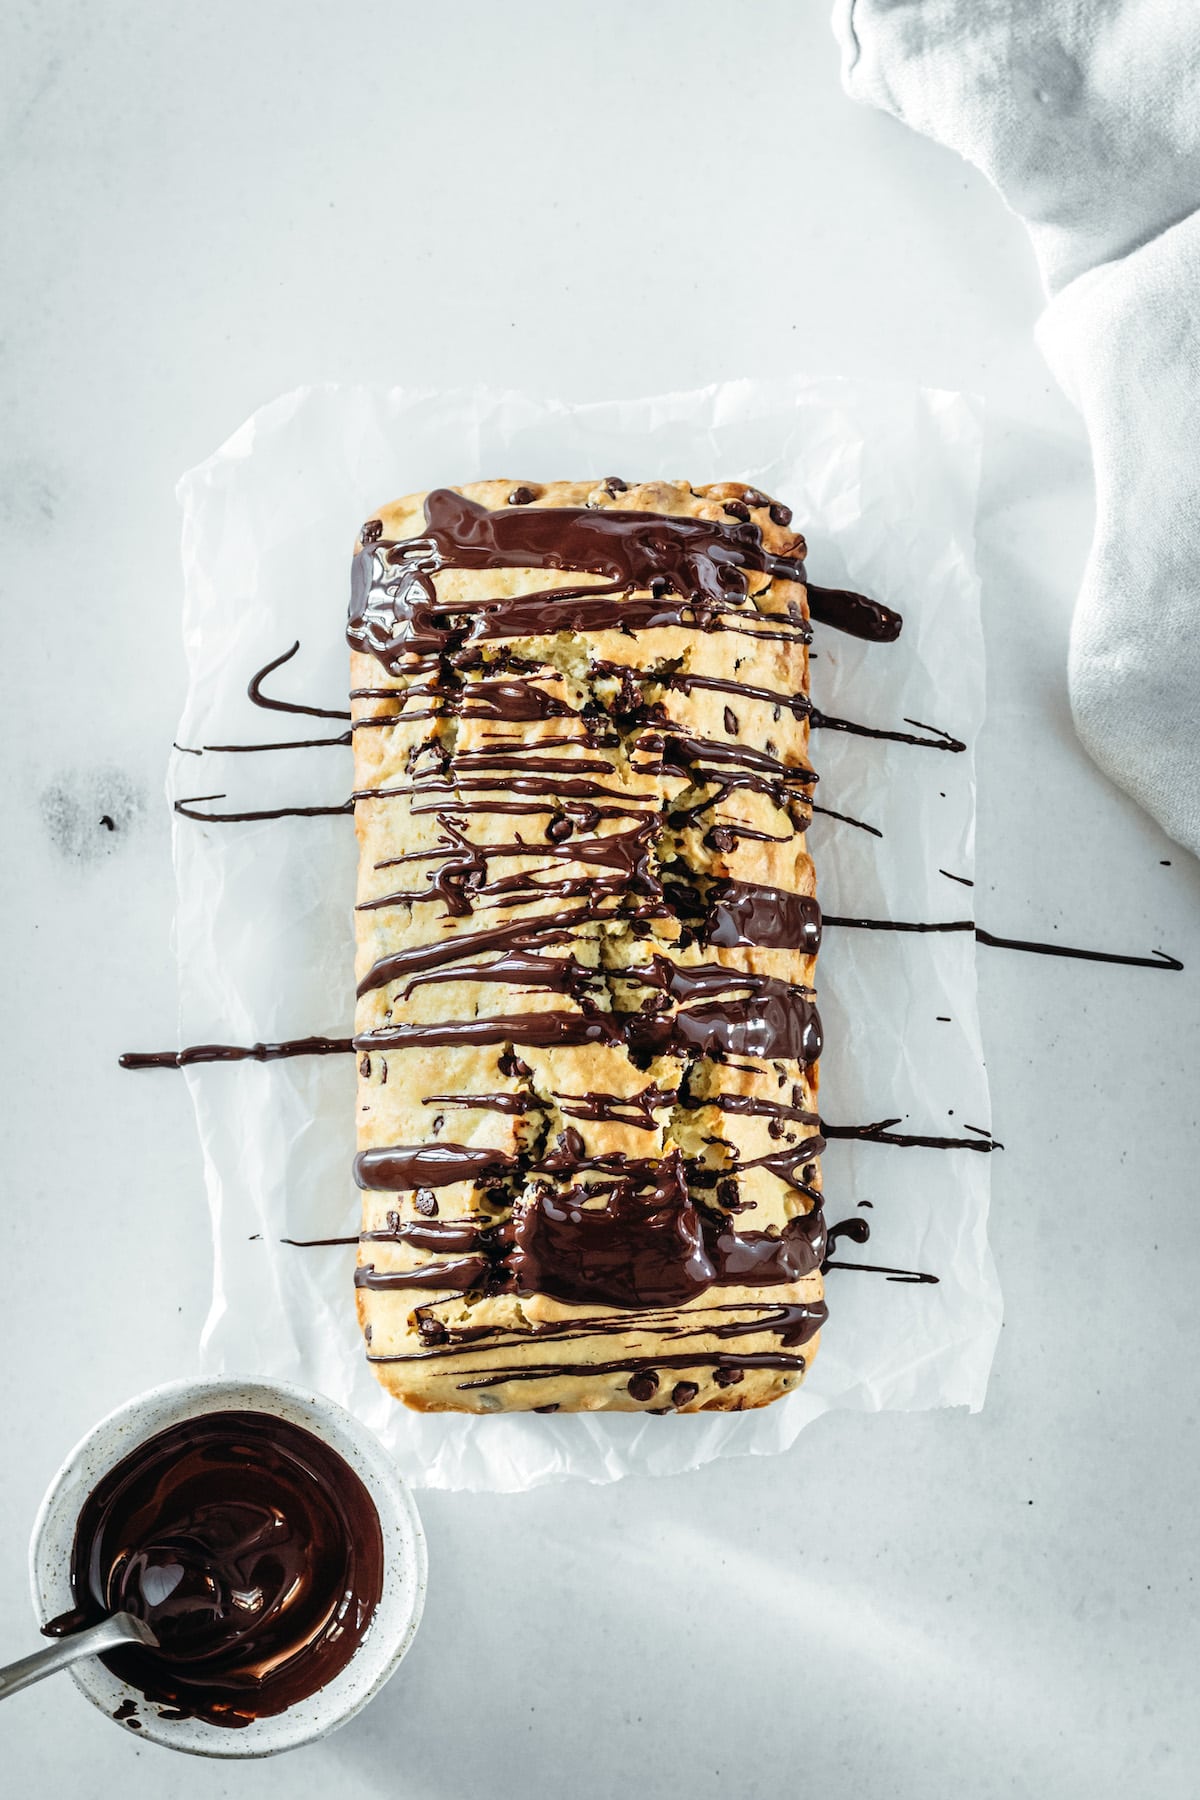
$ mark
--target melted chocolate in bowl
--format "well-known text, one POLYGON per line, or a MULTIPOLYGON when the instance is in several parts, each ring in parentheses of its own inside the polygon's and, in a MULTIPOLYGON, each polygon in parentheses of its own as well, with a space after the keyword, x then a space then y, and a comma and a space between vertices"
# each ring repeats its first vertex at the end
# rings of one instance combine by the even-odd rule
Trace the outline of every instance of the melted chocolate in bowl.
POLYGON ((71 1577, 77 1610, 45 1627, 50 1634, 79 1628, 121 1607, 148 1621, 160 1648, 126 1647, 102 1658, 112 1672, 171 1713, 234 1729, 283 1711, 314 1694, 345 1668, 370 1628, 383 1589, 383 1543, 378 1514, 364 1484, 340 1456, 310 1432, 267 1413, 228 1411, 181 1422, 147 1440, 106 1474, 82 1506, 73 1544, 71 1577))

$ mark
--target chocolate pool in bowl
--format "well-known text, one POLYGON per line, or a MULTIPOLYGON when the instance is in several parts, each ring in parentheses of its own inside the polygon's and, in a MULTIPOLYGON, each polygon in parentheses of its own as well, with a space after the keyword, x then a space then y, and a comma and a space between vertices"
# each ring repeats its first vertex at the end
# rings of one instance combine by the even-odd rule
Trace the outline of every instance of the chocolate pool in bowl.
POLYGON ((108 1668, 155 1703, 227 1728, 241 1728, 309 1698, 346 1667, 372 1624, 383 1588, 383 1545, 378 1513, 364 1484, 339 1455, 305 1429, 263 1412, 218 1412, 174 1425, 137 1446, 87 1496, 76 1528, 71 1575, 76 1607, 44 1628, 52 1634, 97 1622, 114 1610, 126 1609, 152 1626, 160 1647, 128 1646, 106 1654, 108 1668))
POLYGON ((324 1735, 358 1710, 394 1670, 414 1634, 423 1601, 425 1562, 419 1519, 390 1459, 367 1430, 325 1397, 282 1386, 221 1380, 176 1384, 129 1403, 95 1429, 65 1464, 43 1503, 30 1552, 35 1601, 48 1633, 74 1630, 121 1606, 146 1619, 160 1640, 158 1650, 131 1645, 75 1667, 75 1679, 94 1702, 130 1731, 172 1747, 221 1757, 266 1755, 324 1735))

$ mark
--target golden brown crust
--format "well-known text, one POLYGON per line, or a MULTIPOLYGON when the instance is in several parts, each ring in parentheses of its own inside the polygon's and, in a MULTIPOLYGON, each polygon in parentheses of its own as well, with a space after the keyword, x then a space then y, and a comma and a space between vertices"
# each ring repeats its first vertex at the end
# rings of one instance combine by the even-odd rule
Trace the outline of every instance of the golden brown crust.
MULTIPOLYGON (((497 924, 555 919, 577 903, 556 891, 562 881, 583 892, 612 874, 605 841, 648 819, 654 873, 687 868, 703 889, 722 878, 802 896, 815 893, 802 790, 761 781, 727 791, 647 752, 656 735, 643 718, 628 723, 630 693, 683 739, 752 749, 793 772, 807 770, 808 716, 771 696, 808 695, 806 591, 801 581, 751 574, 749 601, 730 629, 700 630, 673 624, 487 640, 484 665, 455 672, 453 705, 445 673, 411 658, 395 674, 362 650, 351 655, 359 863, 356 975, 361 983, 382 959, 497 924), (572 766, 619 801, 616 816, 573 826, 552 851, 546 848, 563 803, 535 794, 520 814, 504 808, 519 761, 540 754, 570 783, 572 766), (543 719, 488 717, 460 697, 513 663, 546 700, 543 719), (447 807, 464 865, 473 847, 489 846, 483 887, 466 885, 451 911, 439 872, 448 857, 447 807), (449 774, 450 799, 432 804, 429 773, 449 774), (696 816, 686 816, 709 791, 718 797, 696 816), (544 885, 521 892, 520 875, 544 885)), ((540 1183, 568 1192, 572 1178, 541 1169, 556 1144, 573 1144, 575 1164, 623 1158, 658 1163, 680 1151, 699 1204, 741 1231, 774 1234, 812 1208, 820 1172, 806 1159, 801 1187, 769 1164, 816 1131, 817 1071, 798 1057, 665 1053, 637 1057, 623 1044, 415 1043, 361 1051, 357 1115, 359 1150, 452 1143, 476 1154, 485 1171, 426 1190, 417 1185, 364 1190, 363 1240, 358 1262, 370 1279, 462 1259, 404 1238, 403 1227, 459 1222, 497 1236, 540 1183), (604 1118, 586 1116, 594 1094, 606 1095, 604 1118)), ((714 1285, 681 1304, 632 1310, 476 1286, 358 1287, 357 1306, 376 1377, 416 1410, 738 1410, 765 1404, 799 1383, 818 1338, 790 1348, 778 1322, 781 1307, 819 1303, 823 1280, 819 1268, 771 1287, 714 1285), (660 1377, 654 1395, 636 1398, 629 1381, 643 1363, 660 1377), (538 1366, 545 1374, 506 1382, 497 1372, 538 1366)), ((635 1013, 646 1004, 645 984, 626 975, 661 952, 683 973, 715 965, 811 989, 815 960, 798 949, 699 943, 674 913, 637 923, 619 896, 602 916, 583 919, 551 953, 582 966, 576 991, 565 994, 515 979, 480 980, 491 953, 372 987, 358 1000, 356 1034, 585 1008, 635 1013)), ((653 482, 615 490, 603 483, 488 481, 453 490, 493 511, 507 506, 515 488, 532 489, 536 508, 588 506, 726 522, 747 512, 771 554, 801 559, 805 546, 744 483, 653 482)), ((474 608, 487 597, 602 584, 602 576, 553 570, 445 568, 435 576, 438 604, 474 608)), ((378 511, 383 544, 423 534, 425 494, 410 495, 378 511)))

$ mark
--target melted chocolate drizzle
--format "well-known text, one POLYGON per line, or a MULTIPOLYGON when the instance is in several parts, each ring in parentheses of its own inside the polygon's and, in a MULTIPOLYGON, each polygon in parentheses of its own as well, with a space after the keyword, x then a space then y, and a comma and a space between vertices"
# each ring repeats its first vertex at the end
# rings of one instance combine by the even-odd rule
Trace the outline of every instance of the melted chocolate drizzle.
POLYGON ((850 590, 827 588, 808 583, 808 603, 812 618, 850 635, 877 642, 890 642, 899 637, 902 626, 901 616, 878 602, 850 590))
POLYGON ((892 921, 823 914, 823 924, 827 926, 902 933, 971 933, 983 945, 1022 952, 1065 958, 1181 972, 1185 966, 1178 959, 1162 951, 1155 951, 1148 957, 1113 952, 1095 951, 1069 946, 999 936, 988 931, 972 920, 928 921, 892 921))
POLYGON ((891 1128, 902 1121, 897 1117, 870 1124, 850 1125, 831 1125, 822 1120, 821 1130, 825 1139, 852 1139, 909 1148, 927 1148, 939 1150, 962 1149, 979 1153, 988 1153, 1004 1146, 988 1134, 978 1137, 935 1136, 893 1132, 891 1128))
POLYGON ((226 797, 223 793, 177 798, 173 803, 174 813, 203 823, 230 823, 253 822, 290 817, 303 817, 334 816, 352 813, 354 809, 353 799, 336 805, 287 807, 239 812, 204 812, 196 810, 198 803, 226 797))
POLYGON ((329 719, 350 720, 351 715, 347 710, 324 708, 276 699, 263 694, 261 685, 265 677, 292 660, 301 649, 298 639, 290 649, 263 665, 250 679, 247 689, 247 696, 253 704, 264 709, 329 719))
MULTIPOLYGON (((387 1231, 363 1233, 362 1242, 392 1241, 460 1257, 455 1261, 382 1271, 367 1263, 356 1271, 356 1286, 369 1289, 436 1288, 440 1290, 541 1293, 579 1304, 599 1304, 633 1311, 686 1305, 715 1284, 761 1287, 794 1282, 820 1268, 826 1240, 819 1205, 791 1220, 781 1231, 738 1232, 725 1217, 701 1212, 689 1194, 687 1166, 677 1150, 663 1159, 584 1158, 570 1148, 533 1165, 528 1173, 566 1174, 588 1169, 613 1176, 601 1207, 584 1190, 543 1188, 516 1207, 512 1223, 484 1227, 470 1220, 398 1223, 387 1231)), ((440 1185, 512 1169, 517 1159, 500 1152, 466 1152, 462 1146, 424 1146, 359 1156, 355 1173, 361 1185, 410 1186, 416 1180, 440 1185), (437 1149, 450 1152, 440 1163, 431 1153, 437 1149)))
POLYGON ((302 1038, 274 1043, 259 1043, 249 1046, 202 1044, 175 1051, 124 1053, 119 1057, 119 1066, 125 1069, 180 1068, 202 1063, 254 1061, 265 1062, 301 1056, 349 1053, 355 1047, 350 1037, 309 1036, 302 1038))
MULTIPOLYGON (((748 573, 803 583, 804 566, 767 552, 757 525, 607 509, 526 507, 493 512, 448 489, 438 489, 425 499, 425 535, 399 542, 366 539, 355 561, 348 634, 352 647, 374 655, 389 673, 400 673, 406 658, 437 656, 496 636, 519 637, 566 631, 585 634, 614 627, 638 632, 665 625, 703 630, 737 629, 754 636, 761 628, 753 613, 737 614, 749 596, 748 573), (468 608, 439 599, 433 578, 440 569, 506 569, 548 568, 603 576, 606 585, 566 586, 533 595, 485 600, 468 608)), ((798 613, 788 635, 807 642, 808 629, 798 613)), ((786 625, 789 613, 774 616, 786 625)))
POLYGON ((930 735, 920 736, 892 730, 872 727, 850 720, 825 714, 812 708, 811 724, 814 729, 823 728, 875 739, 888 740, 907 745, 926 747, 953 753, 965 752, 966 744, 937 727, 929 726, 912 719, 906 719, 905 723, 913 725, 930 735))

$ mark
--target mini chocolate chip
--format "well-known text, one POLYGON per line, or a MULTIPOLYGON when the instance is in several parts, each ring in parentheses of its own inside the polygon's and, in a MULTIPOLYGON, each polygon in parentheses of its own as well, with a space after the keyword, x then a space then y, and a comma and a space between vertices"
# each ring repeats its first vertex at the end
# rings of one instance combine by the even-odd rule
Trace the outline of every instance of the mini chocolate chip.
POLYGON ((371 1064, 369 1055, 364 1053, 360 1060, 359 1069, 360 1076, 369 1077, 371 1072, 371 1064))
POLYGON ((748 522, 750 518, 749 508, 742 502, 737 500, 728 500, 723 503, 723 509, 726 514, 744 522, 748 522))
POLYGON ((658 575, 652 578, 649 583, 649 590, 652 597, 658 599, 663 598, 670 590, 671 584, 665 576, 658 575))
POLYGON ((418 1327, 420 1336, 425 1343, 431 1345, 443 1344, 449 1340, 449 1334, 445 1325, 439 1320, 427 1317, 420 1317, 418 1327))
POLYGON ((378 541, 382 534, 383 525, 381 519, 373 519, 366 522, 361 529, 360 538, 364 546, 378 541))
POLYGON ((698 1393, 698 1384, 688 1381, 681 1381, 674 1386, 671 1397, 673 1405, 677 1407, 682 1407, 694 1400, 698 1393))
POLYGON ((712 829, 705 835, 704 844, 716 852, 724 854, 731 852, 737 847, 738 839, 736 834, 731 828, 720 826, 712 829))
POLYGON ((738 1185, 735 1179, 727 1177, 718 1181, 716 1191, 718 1202, 729 1209, 737 1206, 739 1197, 738 1185))
POLYGON ((773 1118, 768 1125, 768 1135, 773 1139, 779 1140, 784 1134, 784 1126, 780 1120, 773 1118))
POLYGON ((416 1191, 414 1202, 417 1211, 424 1217, 432 1217, 437 1215, 439 1210, 436 1197, 432 1190, 425 1188, 416 1191))
POLYGON ((791 524, 793 516, 792 510, 783 503, 775 502, 770 505, 769 515, 772 522, 782 528, 787 528, 791 524))
POLYGON ((572 834, 574 827, 570 819, 560 816, 552 819, 546 827, 545 836, 551 843, 561 843, 568 839, 572 834))
POLYGON ((373 1326, 368 1322, 364 1328, 364 1334, 365 1342, 370 1346, 373 1336, 373 1326))
POLYGON ((736 735, 739 728, 739 723, 736 715, 730 707, 726 706, 724 709, 724 725, 727 732, 731 735, 736 735))
POLYGON ((765 506, 769 504, 768 497, 755 488, 744 488, 742 498, 747 505, 754 508, 765 506))
POLYGON ((744 1377, 744 1371, 741 1367, 733 1366, 718 1366, 714 1371, 714 1379, 716 1384, 721 1387, 726 1387, 740 1383, 744 1377))
POLYGON ((554 1413, 559 1410, 559 1403, 548 1403, 532 1408, 534 1412, 543 1414, 554 1413))
POLYGON ((505 1050, 498 1059, 498 1067, 504 1075, 511 1078, 529 1076, 531 1072, 530 1068, 511 1050, 505 1050))
POLYGON ((659 1377, 656 1371, 648 1368, 637 1372, 630 1377, 626 1389, 635 1400, 645 1401, 653 1397, 659 1387, 659 1377))
POLYGON ((582 832, 591 832, 599 822, 600 818, 599 810, 591 805, 571 806, 570 811, 576 824, 582 832))
POLYGON ((618 476, 609 476, 604 479, 603 485, 610 495, 627 491, 630 484, 618 476))
POLYGON ((508 505, 528 505, 537 498, 540 490, 526 485, 519 485, 510 492, 507 498, 508 505))
POLYGON ((431 1130, 434 1135, 438 1134, 444 1126, 445 1122, 445 1114, 439 1114, 433 1119, 431 1130))
POLYGON ((385 1059, 381 1066, 381 1085, 386 1085, 388 1078, 388 1066, 385 1059))

